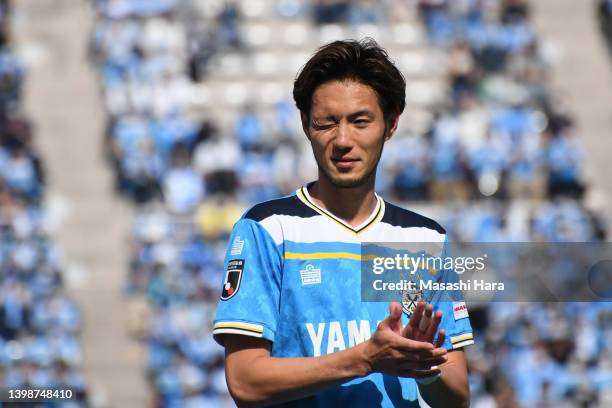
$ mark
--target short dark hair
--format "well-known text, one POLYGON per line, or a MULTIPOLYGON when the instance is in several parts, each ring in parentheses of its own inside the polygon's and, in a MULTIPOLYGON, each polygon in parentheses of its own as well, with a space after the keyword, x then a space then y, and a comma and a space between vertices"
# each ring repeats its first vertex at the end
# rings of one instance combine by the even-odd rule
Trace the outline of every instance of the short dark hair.
POLYGON ((309 117, 312 103, 312 96, 318 86, 333 80, 353 80, 372 87, 377 94, 379 103, 386 120, 403 112, 405 105, 405 91, 406 85, 404 77, 390 59, 386 51, 382 48, 372 38, 366 38, 360 41, 352 40, 335 41, 321 47, 317 51, 302 68, 294 82, 293 95, 297 108, 309 117))

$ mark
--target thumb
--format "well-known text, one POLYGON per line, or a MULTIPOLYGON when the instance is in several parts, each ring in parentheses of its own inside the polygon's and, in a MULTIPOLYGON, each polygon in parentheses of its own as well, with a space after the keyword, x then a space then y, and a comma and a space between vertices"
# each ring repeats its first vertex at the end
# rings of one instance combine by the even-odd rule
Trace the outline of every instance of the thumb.
POLYGON ((402 309, 401 305, 397 302, 392 302, 389 306, 389 315, 386 319, 381 322, 381 328, 385 328, 390 329, 395 332, 401 333, 402 328, 401 319, 402 313, 402 309))

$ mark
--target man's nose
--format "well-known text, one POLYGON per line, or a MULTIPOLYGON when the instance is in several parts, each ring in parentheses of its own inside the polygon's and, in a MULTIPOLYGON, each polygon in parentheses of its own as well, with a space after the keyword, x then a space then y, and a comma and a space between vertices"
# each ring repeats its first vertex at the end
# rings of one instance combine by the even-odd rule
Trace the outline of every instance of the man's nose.
POLYGON ((335 147, 341 149, 349 149, 352 147, 352 143, 350 134, 350 130, 348 124, 344 122, 340 122, 337 128, 336 136, 334 142, 335 147))

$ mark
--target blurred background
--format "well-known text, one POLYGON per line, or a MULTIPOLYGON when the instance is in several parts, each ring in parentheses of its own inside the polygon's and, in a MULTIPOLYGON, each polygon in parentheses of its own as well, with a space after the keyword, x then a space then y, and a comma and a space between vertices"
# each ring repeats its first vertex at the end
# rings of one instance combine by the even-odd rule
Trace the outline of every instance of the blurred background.
MULTIPOLYGON (((379 169, 377 190, 386 198, 437 219, 457 241, 578 242, 609 241, 612 134, 612 1, 608 0, 302 0, 1 0, 0 9, 0 386, 74 387, 78 400, 64 406, 121 407, 231 407, 223 373, 223 350, 211 339, 211 323, 222 279, 222 263, 230 227, 250 204, 290 193, 317 174, 291 95, 293 77, 318 46, 337 39, 373 37, 385 48, 407 78, 407 107, 396 136, 387 143, 379 169)), ((612 303, 505 304, 469 305, 477 343, 467 349, 473 407, 612 407, 612 303)))

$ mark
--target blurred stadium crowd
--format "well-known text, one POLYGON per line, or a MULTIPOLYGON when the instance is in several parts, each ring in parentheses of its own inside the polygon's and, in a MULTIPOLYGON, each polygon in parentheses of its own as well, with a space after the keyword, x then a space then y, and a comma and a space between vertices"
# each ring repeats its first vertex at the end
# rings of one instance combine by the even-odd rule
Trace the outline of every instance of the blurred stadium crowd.
POLYGON ((21 92, 25 75, 24 68, 14 52, 10 28, 11 2, 0 0, 0 386, 21 389, 27 387, 64 389, 71 387, 76 400, 55 406, 70 407, 85 406, 87 397, 86 384, 81 371, 81 353, 79 337, 81 318, 78 307, 65 292, 63 278, 63 260, 52 236, 54 221, 43 202, 45 187, 43 162, 35 146, 32 125, 23 112, 21 104, 21 92))
MULTIPOLYGON (((126 291, 133 301, 134 334, 147 344, 149 355, 147 372, 160 406, 230 406, 223 371, 223 350, 211 339, 210 326, 222 279, 222 263, 230 229, 241 213, 253 203, 286 194, 316 176, 316 167, 291 98, 292 78, 317 46, 335 39, 373 37, 387 49, 407 78, 407 106, 397 135, 388 142, 381 161, 377 189, 385 197, 435 216, 457 241, 511 241, 582 242, 606 240, 606 224, 597 213, 585 205, 584 153, 569 108, 548 84, 553 65, 531 23, 528 0, 315 1, 277 0, 92 0, 97 15, 89 52, 98 71, 108 119, 105 137, 105 151, 119 192, 139 209, 133 228, 133 252, 126 291)), ((473 407, 501 407, 604 406, 612 403, 612 307, 608 304, 564 304, 495 304, 470 308, 477 341, 468 351, 473 407)))

